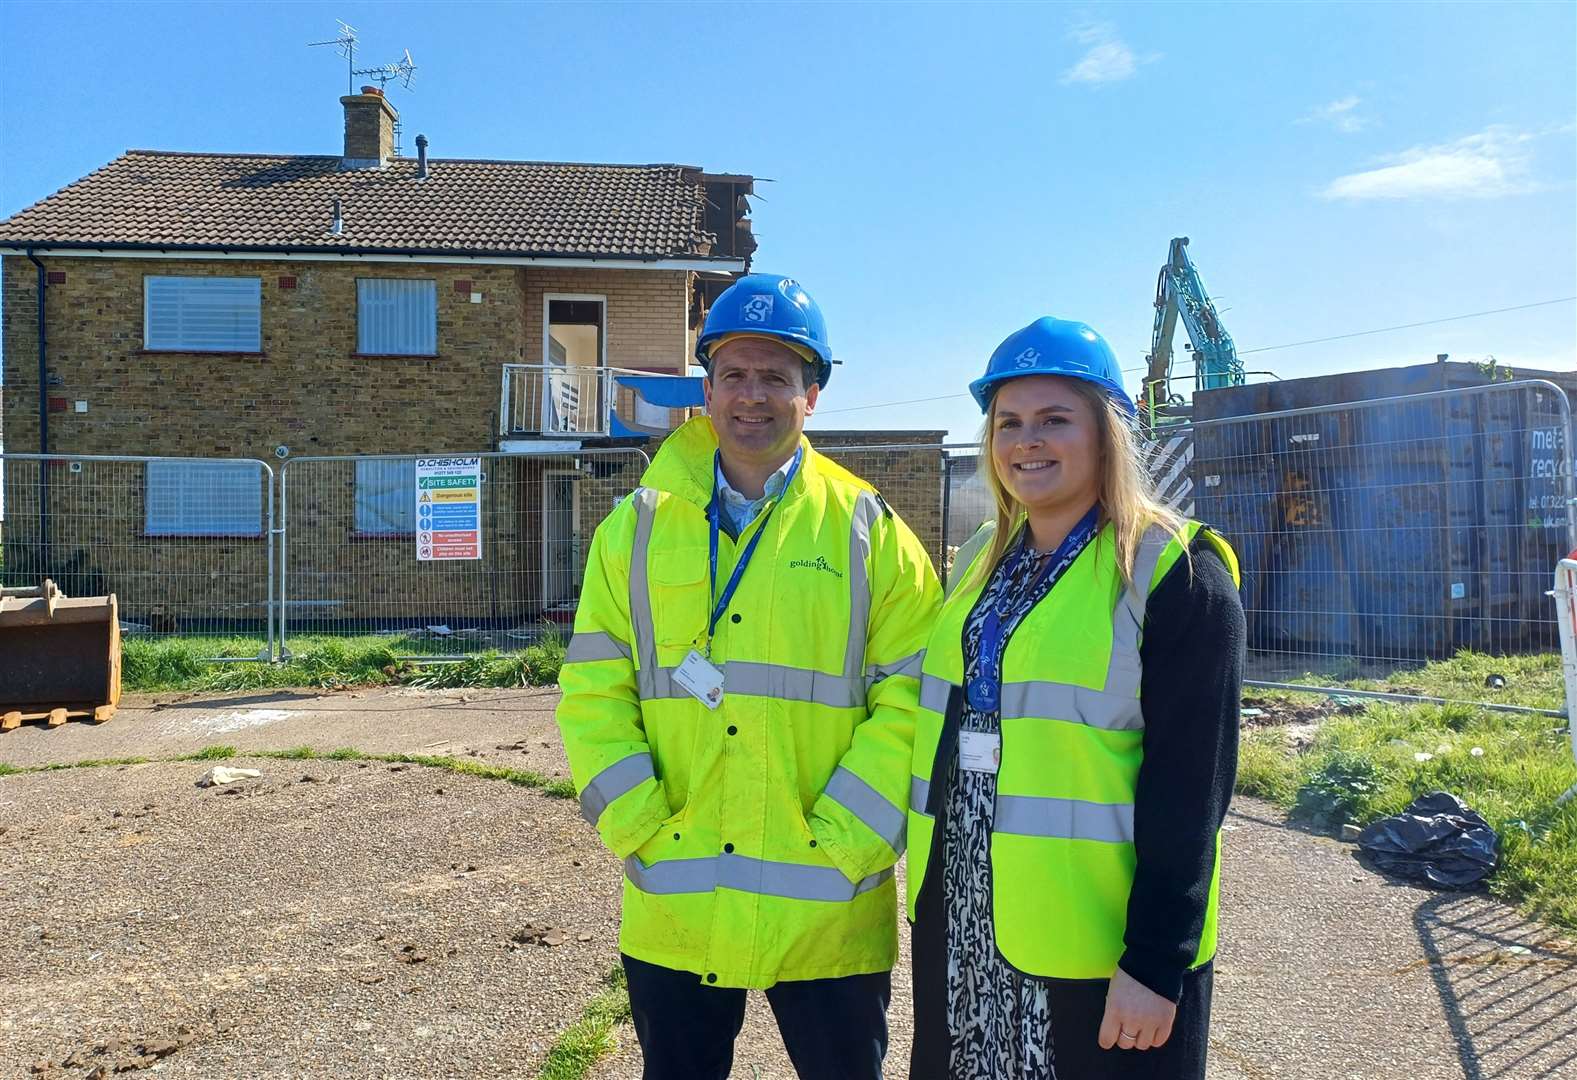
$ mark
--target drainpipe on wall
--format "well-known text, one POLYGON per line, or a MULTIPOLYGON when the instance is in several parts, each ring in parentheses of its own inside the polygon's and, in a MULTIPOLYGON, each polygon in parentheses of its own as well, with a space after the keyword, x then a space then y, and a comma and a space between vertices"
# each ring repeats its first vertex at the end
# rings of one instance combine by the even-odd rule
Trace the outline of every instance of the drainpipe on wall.
MULTIPOLYGON (((47 270, 34 253, 33 247, 29 245, 26 256, 37 267, 38 349, 38 365, 39 454, 48 454, 47 334, 46 323, 47 270)), ((40 577, 46 576, 50 562, 48 461, 39 461, 39 505, 40 577)))

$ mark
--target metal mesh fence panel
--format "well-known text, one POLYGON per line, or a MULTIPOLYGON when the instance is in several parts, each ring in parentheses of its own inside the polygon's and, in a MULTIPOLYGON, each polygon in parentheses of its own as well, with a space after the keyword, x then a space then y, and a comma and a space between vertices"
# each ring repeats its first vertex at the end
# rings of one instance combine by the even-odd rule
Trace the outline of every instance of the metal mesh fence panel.
MULTIPOLYGON (((1290 681, 1309 675, 1343 678, 1377 675, 1469 650, 1489 654, 1559 651, 1557 626, 1546 594, 1554 565, 1577 541, 1572 525, 1570 411, 1565 395, 1553 384, 1533 380, 1196 423, 1190 431, 1166 432, 1168 444, 1192 437, 1193 516, 1220 529, 1241 556, 1252 676, 1256 681, 1290 681)), ((1156 450, 1150 457, 1159 483, 1177 456, 1156 450)))
POLYGON ((521 649, 552 633, 568 638, 594 529, 625 494, 634 489, 649 459, 637 449, 610 449, 527 455, 495 453, 468 455, 479 484, 458 501, 474 506, 475 550, 443 547, 444 510, 425 511, 424 496, 442 500, 441 489, 418 486, 435 463, 465 460, 401 456, 304 458, 288 461, 281 471, 283 541, 280 578, 280 639, 288 653, 306 636, 383 636, 398 655, 456 656, 521 649))
POLYGON ((944 544, 941 574, 944 584, 951 572, 954 558, 959 548, 987 521, 995 518, 995 500, 982 469, 983 459, 977 446, 948 447, 945 468, 945 481, 943 493, 944 544))
POLYGON ((936 444, 890 444, 886 445, 852 446, 825 445, 817 447, 818 451, 877 488, 885 502, 912 529, 939 570, 943 559, 943 536, 941 502, 946 464, 943 448, 936 444))
POLYGON ((272 652, 274 474, 265 462, 249 459, 3 454, 0 461, 0 582, 9 586, 34 586, 47 577, 69 596, 117 595, 123 634, 132 637, 255 638, 256 652, 244 658, 268 660, 272 652))

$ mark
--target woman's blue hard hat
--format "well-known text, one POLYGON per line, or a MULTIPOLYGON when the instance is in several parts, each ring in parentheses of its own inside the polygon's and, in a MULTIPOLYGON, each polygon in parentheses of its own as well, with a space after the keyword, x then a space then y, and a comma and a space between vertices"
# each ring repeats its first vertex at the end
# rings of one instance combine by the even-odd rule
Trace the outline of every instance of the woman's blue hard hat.
POLYGON ((1097 385, 1131 417, 1137 412, 1123 385, 1119 364, 1114 352, 1102 336, 1085 323, 1043 316, 1005 339, 992 354, 984 375, 970 383, 970 390, 983 413, 988 411, 992 396, 1001 384, 1015 378, 1034 375, 1054 375, 1079 379, 1097 385))

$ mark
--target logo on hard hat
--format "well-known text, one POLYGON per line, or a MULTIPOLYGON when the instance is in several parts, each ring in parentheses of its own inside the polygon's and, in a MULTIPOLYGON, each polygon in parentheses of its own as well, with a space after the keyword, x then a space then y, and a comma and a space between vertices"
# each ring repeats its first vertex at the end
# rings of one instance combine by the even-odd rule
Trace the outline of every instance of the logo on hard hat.
POLYGON ((1027 369, 1035 367, 1041 355, 1035 347, 1028 347, 1015 357, 1012 362, 1013 366, 1018 369, 1027 369))
POLYGON ((741 317, 744 322, 753 323, 767 323, 772 315, 774 298, 771 294, 755 294, 741 306, 741 317))

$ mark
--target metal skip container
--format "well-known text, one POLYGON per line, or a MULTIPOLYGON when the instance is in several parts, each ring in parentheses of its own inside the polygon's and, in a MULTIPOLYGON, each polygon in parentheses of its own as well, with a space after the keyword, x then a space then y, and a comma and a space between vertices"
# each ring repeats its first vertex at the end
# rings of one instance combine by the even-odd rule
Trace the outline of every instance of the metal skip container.
POLYGON ((0 589, 0 731, 9 731, 25 720, 45 720, 52 728, 75 716, 101 723, 115 714, 121 692, 121 644, 116 596, 73 598, 62 595, 51 580, 45 580, 40 587, 0 589))
POLYGON ((1550 571, 1575 543, 1570 515, 1571 439, 1567 395, 1577 389, 1574 373, 1488 371, 1478 364, 1438 363, 1407 368, 1349 373, 1201 392, 1194 396, 1194 514, 1221 529, 1242 554, 1251 648, 1268 652, 1406 662, 1445 657, 1463 649, 1497 653, 1557 650, 1545 592, 1550 571))

